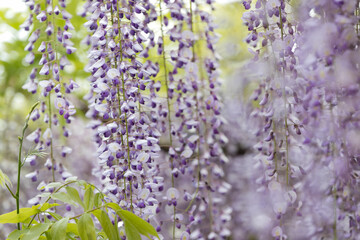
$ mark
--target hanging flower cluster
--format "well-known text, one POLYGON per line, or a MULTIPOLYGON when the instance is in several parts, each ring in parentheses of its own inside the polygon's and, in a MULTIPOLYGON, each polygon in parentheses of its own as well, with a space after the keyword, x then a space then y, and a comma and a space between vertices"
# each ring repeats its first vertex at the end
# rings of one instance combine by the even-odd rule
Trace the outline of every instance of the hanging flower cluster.
POLYGON ((169 154, 172 180, 171 191, 175 191, 179 199, 183 193, 184 202, 178 200, 167 203, 174 208, 168 211, 172 213, 173 220, 173 238, 175 238, 175 227, 181 229, 183 225, 186 230, 181 236, 185 239, 215 239, 231 235, 226 226, 230 219, 231 208, 224 208, 224 195, 229 191, 230 187, 224 180, 223 164, 227 162, 220 145, 226 143, 227 139, 222 133, 220 128, 224 121, 220 116, 220 101, 218 92, 220 84, 218 80, 218 65, 214 45, 217 39, 212 19, 209 13, 213 8, 211 0, 204 4, 197 1, 164 1, 164 9, 169 9, 171 19, 166 18, 160 8, 162 21, 161 30, 162 34, 160 44, 165 41, 167 31, 170 42, 175 42, 177 47, 169 51, 162 45, 158 53, 163 56, 163 69, 170 72, 165 74, 168 106, 169 111, 168 122, 171 130, 169 137, 170 141, 169 154), (180 175, 193 180, 189 186, 184 185, 183 179, 180 175), (186 211, 178 210, 177 206, 184 206, 186 211), (170 69, 166 67, 167 62, 172 63, 170 69), (174 105, 170 108, 172 101, 174 105))
MULTIPOLYGON (((27 136, 27 140, 36 144, 36 148, 43 151, 48 149, 49 155, 44 165, 51 173, 53 182, 56 178, 56 171, 64 179, 68 178, 71 174, 67 172, 60 159, 65 157, 73 151, 70 147, 63 145, 67 137, 71 134, 65 125, 71 122, 76 111, 74 106, 69 100, 68 95, 75 90, 79 86, 72 79, 68 80, 63 78, 61 72, 64 71, 65 66, 70 64, 66 56, 76 51, 71 40, 74 28, 70 21, 72 15, 66 11, 66 5, 65 1, 60 1, 48 0, 41 2, 30 0, 25 1, 31 12, 29 18, 20 26, 27 31, 31 31, 25 50, 29 52, 25 58, 26 63, 34 66, 28 79, 22 87, 33 94, 40 92, 41 105, 39 109, 35 109, 30 117, 34 121, 42 119, 47 127, 37 129, 27 136), (64 138, 64 140, 55 136, 61 134, 64 138)), ((36 156, 31 155, 25 160, 32 166, 36 165, 36 156)), ((37 182, 38 170, 37 170, 25 176, 37 182)), ((33 199, 32 203, 36 204, 39 199, 33 199)))
POLYGON ((92 34, 83 41, 90 45, 88 70, 91 74, 90 80, 91 90, 86 97, 89 103, 89 109, 86 116, 93 119, 88 126, 96 130, 95 140, 98 147, 97 151, 99 168, 93 173, 101 179, 105 191, 112 200, 119 203, 123 207, 140 214, 143 218, 147 219, 154 216, 158 202, 157 197, 163 188, 163 180, 159 175, 159 166, 156 161, 160 148, 158 144, 161 133, 158 129, 158 116, 164 113, 156 93, 160 87, 151 78, 155 78, 159 70, 158 65, 147 59, 149 49, 155 46, 153 32, 147 25, 156 20, 157 16, 153 5, 149 2, 135 4, 134 2, 122 3, 116 1, 108 2, 96 2, 88 1, 84 7, 84 16, 89 12, 88 21, 84 24, 92 34), (150 90, 148 96, 143 93, 146 87, 150 90))
POLYGON ((101 179, 106 193, 114 200, 145 219, 152 219, 158 230, 165 238, 198 239, 204 238, 215 239, 231 235, 226 223, 230 221, 231 208, 224 208, 224 196, 231 188, 224 180, 223 164, 228 162, 220 146, 228 141, 220 129, 225 120, 220 115, 218 68, 214 45, 217 39, 209 10, 213 9, 211 1, 200 6, 197 1, 161 1, 155 5, 150 1, 87 1, 81 16, 87 16, 87 21, 84 25, 91 33, 83 42, 90 45, 88 70, 91 74, 90 80, 91 90, 85 98, 89 103, 89 110, 86 115, 93 120, 88 125, 97 132, 93 138, 98 147, 97 153, 99 166, 93 173, 101 179), (168 150, 166 155, 161 151, 161 147, 168 150), (201 227, 205 221, 209 227, 201 227), (154 217, 165 209, 165 213, 154 217), (155 51, 160 58, 153 56, 155 51), (171 232, 168 237, 167 229, 171 232))
MULTIPOLYGON (((356 100, 359 96, 359 44, 358 21, 359 2, 353 1, 301 1, 298 7, 281 0, 257 0, 252 6, 251 1, 242 1, 246 10, 243 15, 243 20, 249 31, 246 41, 255 57, 247 67, 251 69, 257 69, 255 78, 261 81, 251 97, 252 102, 251 121, 248 126, 254 126, 253 152, 242 159, 236 159, 244 162, 244 169, 240 170, 244 180, 254 179, 237 187, 237 191, 247 191, 247 195, 235 198, 244 204, 251 199, 256 199, 248 209, 236 209, 240 214, 236 220, 242 228, 237 230, 238 234, 247 235, 255 234, 263 238, 288 239, 318 239, 322 238, 349 239, 357 236, 359 229, 359 210, 358 173, 359 169, 357 139, 358 125, 356 100), (245 223, 245 217, 254 225, 245 223), (245 190, 252 187, 253 191, 245 190)), ((231 170, 236 174, 236 166, 231 170)))

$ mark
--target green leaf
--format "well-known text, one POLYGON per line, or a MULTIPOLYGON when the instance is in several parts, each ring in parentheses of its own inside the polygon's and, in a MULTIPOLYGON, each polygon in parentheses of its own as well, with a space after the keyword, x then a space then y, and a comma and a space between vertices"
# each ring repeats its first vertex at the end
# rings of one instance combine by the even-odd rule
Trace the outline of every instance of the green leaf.
POLYGON ((77 177, 75 176, 71 176, 73 177, 69 177, 64 181, 67 183, 71 182, 75 182, 77 179, 77 177))
POLYGON ((72 187, 66 187, 66 190, 69 195, 73 201, 77 202, 80 205, 84 208, 84 205, 80 197, 78 190, 72 187))
POLYGON ((94 196, 92 187, 89 187, 86 191, 84 195, 84 199, 85 211, 87 211, 93 209, 94 203, 94 196))
POLYGON ((22 239, 23 240, 34 240, 39 238, 44 232, 48 230, 51 225, 50 223, 45 223, 41 224, 38 224, 34 226, 31 226, 31 227, 24 235, 22 239))
POLYGON ((7 240, 18 240, 21 236, 22 235, 28 231, 28 229, 24 229, 20 230, 17 229, 15 230, 9 234, 9 237, 8 235, 7 240))
POLYGON ((94 204, 96 208, 102 205, 102 194, 100 193, 96 193, 94 197, 94 204))
MULTIPOLYGON (((56 220, 58 221, 58 220, 62 219, 62 216, 56 213, 52 212, 46 212, 49 214, 56 220)), ((46 217, 45 220, 47 219, 46 217)))
MULTIPOLYGON (((124 222, 124 225, 127 221, 128 222, 136 228, 139 233, 151 239, 150 235, 154 236, 160 239, 158 234, 153 226, 141 218, 134 214, 128 211, 122 209, 118 204, 114 203, 108 203, 107 206, 115 210, 116 212, 124 222)), ((125 233, 128 234, 128 232, 125 233)))
POLYGON ((115 240, 119 239, 118 236, 117 232, 116 234, 117 228, 117 227, 113 225, 108 215, 105 211, 101 210, 96 210, 91 213, 99 220, 99 221, 108 239, 115 240))
POLYGON ((118 204, 110 202, 110 203, 105 204, 110 208, 111 208, 116 211, 122 210, 122 209, 118 204))
POLYGON ((89 186, 89 185, 86 181, 82 180, 80 180, 76 182, 81 186, 85 187, 85 188, 89 186))
POLYGON ((56 203, 51 204, 46 202, 47 203, 45 203, 41 206, 40 211, 43 212, 50 208, 57 206, 60 206, 60 204, 56 203))
MULTIPOLYGON (((47 192, 44 192, 36 196, 42 198, 46 198, 50 197, 51 193, 47 192)), ((44 187, 45 188, 40 188, 39 190, 46 188, 44 187)))
POLYGON ((70 204, 76 206, 77 203, 70 197, 70 195, 64 192, 58 192, 54 193, 50 195, 52 199, 61 201, 62 202, 70 204))
POLYGON ((31 216, 36 214, 41 210, 37 209, 41 206, 40 205, 36 205, 31 208, 22 208, 21 207, 20 212, 18 215, 16 210, 12 211, 12 212, 1 215, 0 216, 0 224, 9 223, 18 223, 23 222, 31 216))
POLYGON ((139 232, 136 227, 131 224, 130 222, 126 221, 124 221, 125 230, 126 234, 126 238, 129 240, 141 240, 141 236, 140 236, 139 232))
MULTIPOLYGON (((118 227, 119 223, 118 225, 119 221, 119 219, 116 215, 114 218, 114 227, 116 234, 117 238, 116 236, 117 239, 121 239, 120 236, 118 227)), ((122 236, 125 236, 125 234, 122 234, 122 236)))
POLYGON ((50 234, 53 240, 62 240, 66 239, 66 231, 69 219, 70 218, 63 218, 52 225, 50 232, 50 234))
POLYGON ((82 240, 96 240, 96 236, 95 227, 92 219, 90 214, 86 213, 84 213, 79 219, 78 223, 77 223, 79 235, 82 240))
POLYGON ((158 238, 159 239, 160 239, 154 227, 149 223, 131 212, 124 210, 123 211, 122 209, 117 211, 118 215, 124 220, 124 223, 128 222, 132 225, 137 229, 139 233, 151 239, 151 238, 149 235, 149 234, 158 238))
MULTIPOLYGON (((54 188, 55 189, 63 185, 62 183, 58 182, 53 182, 49 183, 47 186, 46 184, 46 188, 54 188)), ((42 187, 45 188, 45 186, 42 187)))
POLYGON ((107 239, 108 239, 106 234, 102 231, 101 231, 97 233, 97 239, 102 239, 100 240, 107 239))
POLYGON ((77 224, 75 223, 68 223, 66 231, 68 233, 74 233, 75 235, 79 235, 78 228, 77 229, 77 224))
POLYGON ((45 234, 47 240, 52 240, 53 239, 50 233, 50 231, 46 231, 45 234))
POLYGON ((12 184, 8 176, 4 173, 3 173, 1 169, 0 170, 0 184, 3 188, 4 187, 6 186, 4 185, 8 183, 8 185, 12 186, 12 184))

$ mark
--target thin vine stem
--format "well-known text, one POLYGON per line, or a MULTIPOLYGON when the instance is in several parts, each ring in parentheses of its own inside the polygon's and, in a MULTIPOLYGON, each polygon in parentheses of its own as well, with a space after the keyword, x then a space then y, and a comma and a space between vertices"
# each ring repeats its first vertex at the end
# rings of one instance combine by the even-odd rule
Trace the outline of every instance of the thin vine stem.
MULTIPOLYGON (((171 128, 172 127, 171 112, 170 102, 169 93, 168 77, 167 73, 167 69, 165 51, 165 36, 163 27, 163 15, 162 4, 162 0, 160 0, 159 6, 160 8, 160 16, 161 34, 163 42, 162 47, 162 56, 163 64, 165 75, 164 74, 165 79, 166 95, 168 114, 169 136, 170 146, 174 145, 173 144, 171 128)), ((177 207, 173 206, 173 219, 172 234, 173 239, 175 239, 176 219, 176 208, 177 207)), ((174 189, 175 186, 175 180, 174 176, 171 172, 171 184, 174 189)), ((174 159, 170 156, 171 171, 174 169, 174 159)))
MULTIPOLYGON (((197 141, 197 147, 198 145, 197 152, 198 150, 197 157, 197 168, 196 172, 197 178, 197 184, 195 192, 193 197, 185 210, 186 211, 188 211, 192 205, 199 191, 199 187, 201 178, 200 168, 200 133, 199 126, 197 126, 196 131, 197 129, 197 134, 199 137, 199 139, 197 141)), ((199 113, 198 91, 196 90, 195 90, 196 110, 196 117, 198 121, 199 125, 200 124, 199 113)), ((194 32, 193 21, 193 15, 192 4, 192 0, 188 0, 190 1, 190 27, 192 32, 194 32)), ((192 62, 195 62, 195 39, 192 44, 192 51, 193 55, 192 62)))
MULTIPOLYGON (((31 109, 25 121, 25 124, 22 130, 22 134, 21 137, 18 138, 20 143, 18 157, 18 163, 17 182, 17 190, 15 196, 16 201, 17 213, 18 215, 20 212, 20 192, 21 178, 22 158, 22 151, 23 143, 25 132, 28 127, 28 123, 31 115, 39 103, 40 102, 36 102, 31 108, 31 109)), ((20 230, 21 229, 20 224, 19 222, 17 225, 18 230, 20 230)), ((10 190, 10 189, 8 190, 12 193, 10 190)))
MULTIPOLYGON (((286 150, 285 154, 286 164, 286 185, 289 186, 289 159, 288 155, 289 151, 288 129, 287 112, 287 102, 286 98, 285 81, 285 70, 283 66, 282 71, 283 75, 283 79, 284 83, 283 84, 282 91, 284 102, 285 114, 284 112, 285 131, 285 146, 286 150)), ((282 11, 280 6, 279 9, 280 26, 281 34, 281 40, 284 40, 284 32, 282 16, 282 11)), ((283 62, 285 61, 283 58, 283 62)))
MULTIPOLYGON (((126 131, 126 136, 127 152, 128 168, 130 171, 131 167, 130 149, 129 142, 129 132, 127 118, 127 114, 125 110, 124 115, 124 119, 126 131)), ((119 16, 119 11, 117 16, 118 18, 119 37, 120 55, 120 64, 123 60, 122 47, 121 34, 121 30, 120 25, 121 27, 121 20, 119 16)), ((125 79, 122 71, 120 71, 122 83, 122 88, 123 102, 126 103, 126 102, 125 79)), ((132 186, 132 182, 130 179, 129 183, 130 191, 130 208, 133 213, 133 205, 132 186)), ((118 89, 117 94, 119 100, 120 98, 120 88, 118 85, 118 89)), ((119 103, 119 108, 121 108, 120 104, 119 103)), ((116 9, 119 9, 118 5, 116 9)), ((126 188, 125 190, 125 196, 126 194, 126 188)))

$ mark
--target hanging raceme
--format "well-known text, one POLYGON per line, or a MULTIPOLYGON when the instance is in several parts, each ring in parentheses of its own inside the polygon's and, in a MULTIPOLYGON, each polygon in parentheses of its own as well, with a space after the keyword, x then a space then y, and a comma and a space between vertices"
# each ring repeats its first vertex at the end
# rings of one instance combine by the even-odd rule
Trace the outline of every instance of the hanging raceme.
MULTIPOLYGON (((355 234, 354 221, 355 212, 349 209, 357 209, 358 203, 355 187, 357 181, 350 177, 357 168, 353 160, 357 155, 349 136, 358 131, 356 124, 352 124, 347 121, 357 110, 352 101, 357 98, 357 82, 359 78, 354 73, 360 69, 354 56, 358 53, 358 39, 356 39, 356 10, 360 5, 354 1, 301 1, 297 6, 291 2, 279 0, 258 0, 252 6, 251 1, 242 1, 246 10, 243 15, 243 20, 250 33, 245 40, 254 56, 248 66, 260 69, 257 76, 262 80, 251 98, 256 102, 252 107, 252 117, 258 126, 254 137, 258 140, 254 144, 253 164, 256 170, 253 171, 257 193, 250 193, 252 197, 266 199, 266 208, 261 200, 257 204, 264 212, 258 211, 254 217, 262 220, 267 223, 262 226, 245 228, 258 231, 260 236, 269 236, 269 228, 273 237, 277 239, 318 238, 330 236, 334 239, 343 239, 355 234), (306 219, 309 224, 300 226, 298 222, 306 219), (313 213, 326 210, 326 214, 319 216, 313 213), (313 231, 322 224, 321 231, 313 231), (264 209, 273 208, 272 213, 264 209)), ((243 214, 250 214, 245 209, 243 214)))
MULTIPOLYGON (((67 55, 72 54, 76 49, 71 39, 74 28, 70 21, 72 17, 67 11, 67 6, 65 1, 57 1, 53 0, 39 1, 29 0, 25 2, 31 12, 29 17, 22 26, 26 31, 31 31, 25 51, 30 51, 25 58, 25 62, 33 66, 31 73, 23 88, 27 90, 33 94, 40 93, 39 98, 41 101, 40 107, 34 110, 30 116, 31 120, 36 121, 42 119, 47 126, 46 128, 37 128, 35 131, 28 135, 26 139, 36 144, 36 149, 44 150, 48 149, 49 154, 44 166, 51 171, 52 181, 57 179, 57 173, 64 179, 70 176, 69 172, 65 170, 61 161, 61 157, 65 157, 72 152, 71 148, 65 145, 61 146, 61 151, 58 151, 58 145, 63 144, 66 140, 54 137, 61 133, 65 139, 71 134, 65 125, 71 122, 76 111, 74 106, 69 99, 69 96, 79 85, 71 79, 66 79, 62 76, 65 66, 70 64, 67 55)), ((25 176, 37 182, 38 170, 35 171, 25 176)), ((30 155, 26 161, 35 166, 37 157, 36 155, 30 155)), ((33 199, 33 204, 37 201, 33 199)))

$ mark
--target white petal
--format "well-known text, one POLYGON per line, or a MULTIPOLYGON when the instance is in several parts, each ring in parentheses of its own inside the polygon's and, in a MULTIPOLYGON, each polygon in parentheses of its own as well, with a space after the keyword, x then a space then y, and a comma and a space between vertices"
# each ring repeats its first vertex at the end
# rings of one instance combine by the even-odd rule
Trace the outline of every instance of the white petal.
POLYGON ((109 144, 108 143, 108 148, 111 152, 115 153, 113 152, 116 152, 121 149, 121 148, 120 144, 116 143, 117 142, 113 142, 109 144))
POLYGON ((120 72, 116 69, 113 68, 107 71, 107 77, 109 77, 111 79, 115 79, 115 78, 120 76, 120 72))

